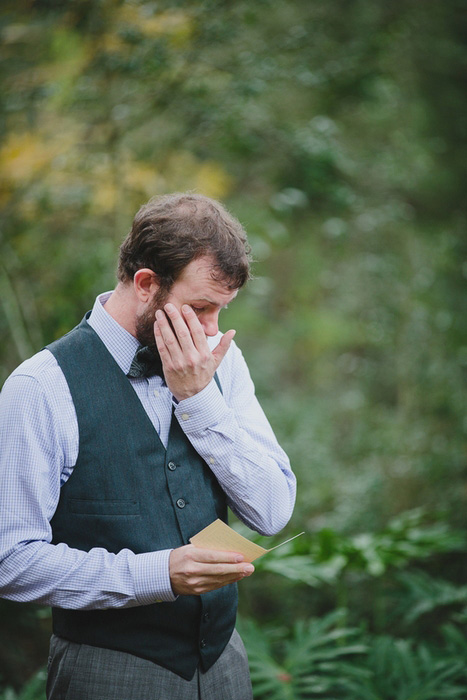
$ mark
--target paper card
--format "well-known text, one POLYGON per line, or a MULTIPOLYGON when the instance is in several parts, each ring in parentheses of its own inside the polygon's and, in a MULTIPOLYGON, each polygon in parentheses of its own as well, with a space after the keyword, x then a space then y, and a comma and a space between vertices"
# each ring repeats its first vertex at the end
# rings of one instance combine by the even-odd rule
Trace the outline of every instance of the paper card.
POLYGON ((263 555, 305 533, 302 532, 270 549, 266 549, 250 541, 246 538, 236 532, 221 520, 218 519, 189 539, 191 543, 200 548, 221 551, 229 551, 238 552, 244 555, 245 561, 252 562, 263 555))

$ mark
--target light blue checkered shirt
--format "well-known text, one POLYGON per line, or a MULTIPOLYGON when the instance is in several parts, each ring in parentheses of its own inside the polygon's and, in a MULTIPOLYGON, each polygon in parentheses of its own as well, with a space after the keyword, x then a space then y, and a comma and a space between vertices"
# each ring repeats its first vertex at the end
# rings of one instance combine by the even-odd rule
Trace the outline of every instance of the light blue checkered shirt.
MULTIPOLYGON (((169 550, 138 554, 124 548, 117 555, 98 547, 85 552, 61 544, 53 545, 50 523, 58 503, 61 485, 69 478, 77 459, 79 444, 76 414, 66 380, 53 355, 46 349, 21 364, 6 381, 0 399, 0 596, 17 601, 34 601, 64 608, 87 609, 133 606, 174 599, 169 576, 169 550)), ((202 392, 175 405, 175 415, 189 440, 210 467, 227 495, 229 506, 247 525, 263 534, 277 533, 290 519, 295 499, 295 479, 286 456, 280 447, 255 397, 253 384, 240 351, 234 342, 217 370, 223 394, 213 380, 202 392)), ((89 322, 126 375, 139 342, 115 321, 102 307, 112 292, 107 292, 96 299, 89 322)), ((130 380, 165 447, 167 443, 174 400, 163 379, 157 376, 130 380)), ((218 342, 220 335, 207 339, 213 349, 218 342)))

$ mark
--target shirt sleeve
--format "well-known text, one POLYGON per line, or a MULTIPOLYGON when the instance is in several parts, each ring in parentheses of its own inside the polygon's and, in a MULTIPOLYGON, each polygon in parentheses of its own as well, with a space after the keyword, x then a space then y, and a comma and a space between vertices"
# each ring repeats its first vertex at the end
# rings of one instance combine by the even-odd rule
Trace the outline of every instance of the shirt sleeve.
POLYGON ((14 374, 6 381, 0 399, 0 596, 17 601, 33 601, 54 606, 72 609, 96 609, 129 607, 157 602, 176 600, 170 585, 168 561, 171 549, 143 554, 135 554, 126 548, 115 555, 102 548, 94 548, 87 552, 68 547, 65 543, 52 544, 51 519, 57 507, 60 494, 60 480, 65 467, 67 447, 60 428, 63 424, 63 406, 58 401, 59 392, 47 391, 35 377, 22 374, 14 374))
POLYGON ((254 386, 244 359, 238 348, 233 342, 218 371, 222 393, 213 379, 207 387, 194 396, 179 402, 175 409, 175 414, 183 430, 194 447, 212 470, 228 498, 229 505, 235 514, 250 527, 264 535, 275 534, 283 528, 291 517, 296 495, 296 481, 287 456, 278 443, 267 419, 256 398, 254 386))

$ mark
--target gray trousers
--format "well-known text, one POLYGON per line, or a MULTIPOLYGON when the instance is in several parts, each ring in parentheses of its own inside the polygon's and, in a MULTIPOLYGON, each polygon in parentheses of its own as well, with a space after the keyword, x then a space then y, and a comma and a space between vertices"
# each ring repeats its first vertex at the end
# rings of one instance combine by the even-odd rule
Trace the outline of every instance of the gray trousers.
POLYGON ((122 652, 70 642, 52 635, 48 665, 47 700, 252 700, 252 691, 246 652, 240 636, 235 630, 226 648, 215 664, 204 674, 198 668, 192 680, 187 681, 170 671, 150 661, 122 652))

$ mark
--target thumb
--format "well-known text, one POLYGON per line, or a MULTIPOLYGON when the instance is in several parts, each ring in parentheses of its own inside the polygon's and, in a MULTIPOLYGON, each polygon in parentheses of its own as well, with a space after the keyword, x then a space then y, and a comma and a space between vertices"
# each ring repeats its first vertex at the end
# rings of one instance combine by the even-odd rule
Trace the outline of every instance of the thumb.
POLYGON ((212 352, 216 362, 216 368, 217 368, 226 354, 230 346, 232 340, 236 334, 236 330, 228 330, 222 337, 219 343, 216 347, 212 352))

